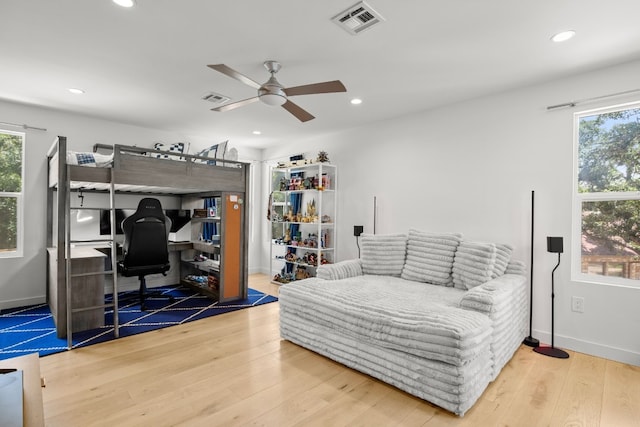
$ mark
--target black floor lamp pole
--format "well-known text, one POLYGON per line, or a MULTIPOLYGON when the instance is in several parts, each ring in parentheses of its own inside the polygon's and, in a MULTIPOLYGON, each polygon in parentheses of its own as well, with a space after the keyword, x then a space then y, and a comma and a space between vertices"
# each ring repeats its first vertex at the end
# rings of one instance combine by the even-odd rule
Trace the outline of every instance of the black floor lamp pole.
POLYGON ((551 346, 539 346, 533 349, 536 352, 548 356, 558 358, 569 358, 569 354, 561 349, 555 348, 554 343, 554 303, 555 295, 554 274, 560 263, 560 257, 563 250, 563 237, 547 237, 547 248, 548 252, 553 252, 558 253, 558 262, 552 271, 551 280, 551 297, 552 301, 551 314, 551 346))
POLYGON ((534 192, 532 189, 531 196, 531 242, 530 275, 530 298, 529 302, 530 307, 529 312, 529 336, 524 339, 523 343, 530 347, 538 347, 540 343, 538 339, 532 337, 532 327, 533 305, 533 280, 534 258, 534 192))

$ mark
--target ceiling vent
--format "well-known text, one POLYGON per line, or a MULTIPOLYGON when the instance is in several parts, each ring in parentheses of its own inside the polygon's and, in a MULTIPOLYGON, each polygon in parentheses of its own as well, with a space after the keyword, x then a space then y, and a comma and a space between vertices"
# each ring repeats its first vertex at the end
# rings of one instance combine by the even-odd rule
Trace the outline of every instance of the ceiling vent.
POLYGON ((383 17, 375 11, 366 3, 363 1, 354 5, 332 18, 332 21, 354 36, 355 35, 375 25, 384 21, 383 17))
POLYGON ((204 100, 210 102, 214 104, 223 104, 229 101, 230 101, 231 98, 217 93, 211 92, 206 94, 201 98, 204 100))

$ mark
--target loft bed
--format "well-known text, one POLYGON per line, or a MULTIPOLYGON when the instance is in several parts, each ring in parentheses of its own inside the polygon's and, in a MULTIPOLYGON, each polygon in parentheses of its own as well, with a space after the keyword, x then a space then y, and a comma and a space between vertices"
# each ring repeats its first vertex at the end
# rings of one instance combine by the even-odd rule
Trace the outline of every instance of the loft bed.
MULTIPOLYGON (((76 319, 72 317, 71 305, 76 306, 78 302, 72 301, 71 282, 73 277, 79 277, 81 281, 93 273, 77 273, 78 266, 72 265, 74 246, 70 236, 70 194, 75 191, 92 191, 108 193, 111 213, 111 224, 115 224, 115 193, 129 193, 171 195, 183 198, 204 198, 224 194, 232 194, 244 201, 249 198, 249 164, 235 161, 131 146, 95 144, 92 153, 78 153, 69 150, 66 137, 58 136, 47 153, 48 171, 47 214, 48 284, 47 293, 53 316, 61 320, 56 322, 58 336, 67 336, 68 348, 72 347, 72 327, 76 328, 76 319)), ((229 237, 231 246, 237 250, 230 270, 238 269, 229 276, 238 283, 239 293, 235 299, 245 298, 247 294, 247 235, 244 231, 248 222, 248 210, 245 202, 234 223, 228 227, 236 234, 229 237)), ((116 271, 117 253, 117 244, 110 244, 112 265, 111 270, 105 274, 113 274, 114 300, 114 334, 118 337, 117 291, 117 275, 112 272, 116 271)), ((87 307, 98 313, 104 313, 104 306, 98 307, 87 307)), ((79 317, 89 317, 79 309, 79 317)), ((111 233, 111 242, 115 242, 115 234, 111 233)), ((235 297, 230 296, 225 293, 226 301, 235 297)))
POLYGON ((183 194, 210 191, 213 183, 216 188, 226 191, 246 192, 248 185, 248 164, 229 160, 213 159, 201 156, 154 150, 131 146, 98 144, 94 145, 94 152, 110 150, 110 153, 101 157, 109 156, 113 160, 79 165, 67 162, 68 153, 66 137, 58 137, 48 152, 49 175, 49 187, 60 187, 59 183, 70 182, 70 189, 99 190, 109 191, 109 187, 112 181, 118 191, 173 194, 183 194), (154 155, 163 155, 169 158, 159 158, 154 155))

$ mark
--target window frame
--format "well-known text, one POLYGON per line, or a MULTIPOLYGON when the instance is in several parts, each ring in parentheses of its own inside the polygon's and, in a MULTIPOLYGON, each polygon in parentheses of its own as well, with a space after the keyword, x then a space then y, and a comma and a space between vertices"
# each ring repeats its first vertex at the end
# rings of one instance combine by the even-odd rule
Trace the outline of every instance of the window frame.
POLYGON ((640 200, 640 191, 584 193, 578 192, 579 158, 579 142, 580 120, 583 117, 633 109, 640 109, 640 100, 626 103, 580 111, 573 114, 573 165, 572 188, 572 242, 571 265, 571 281, 586 283, 634 288, 640 288, 640 280, 586 273, 582 273, 582 202, 588 202, 607 201, 640 200))
POLYGON ((25 170, 26 132, 21 132, 11 131, 4 129, 0 129, 0 134, 13 135, 20 137, 22 141, 21 152, 21 179, 20 192, 6 192, 0 191, 0 197, 4 197, 8 198, 12 197, 16 199, 16 221, 17 225, 16 250, 12 251, 0 251, 0 259, 15 258, 20 258, 24 256, 24 212, 25 174, 25 170))

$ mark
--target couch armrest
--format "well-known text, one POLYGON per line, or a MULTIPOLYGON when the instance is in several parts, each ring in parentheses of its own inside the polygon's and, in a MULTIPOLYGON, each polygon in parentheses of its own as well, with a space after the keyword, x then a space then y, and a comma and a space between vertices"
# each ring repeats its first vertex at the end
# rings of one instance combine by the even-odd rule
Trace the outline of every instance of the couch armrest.
POLYGON ((498 311, 505 305, 515 303, 514 297, 522 288, 526 286, 526 279, 523 275, 509 274, 497 277, 467 291, 462 298, 459 305, 464 308, 480 312, 484 314, 489 315, 498 311))
POLYGON ((321 265, 317 268, 316 277, 325 280, 336 280, 359 276, 363 275, 361 260, 359 259, 353 259, 339 262, 334 264, 327 264, 321 265))
POLYGON ((529 309, 528 305, 527 286, 528 281, 524 275, 518 274, 505 274, 467 291, 460 301, 460 306, 465 309, 479 312, 484 314, 491 320, 492 326, 491 347, 493 363, 493 380, 520 345, 526 334, 528 313, 529 309))

